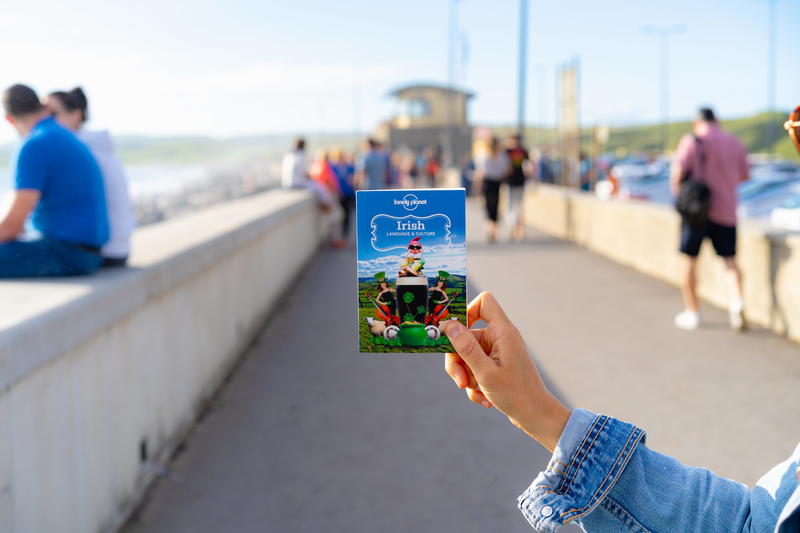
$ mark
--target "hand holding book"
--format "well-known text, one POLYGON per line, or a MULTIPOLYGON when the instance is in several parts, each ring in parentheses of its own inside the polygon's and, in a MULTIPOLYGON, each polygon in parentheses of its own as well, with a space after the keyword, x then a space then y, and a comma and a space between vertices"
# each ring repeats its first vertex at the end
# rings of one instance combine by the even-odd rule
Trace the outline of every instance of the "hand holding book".
POLYGON ((468 398, 474 403, 488 407, 495 407, 506 415, 512 423, 550 450, 554 449, 571 412, 547 390, 528 352, 521 335, 492 294, 484 292, 474 299, 467 308, 469 323, 473 324, 481 320, 488 324, 486 328, 470 330, 456 321, 446 324, 444 331, 458 353, 447 353, 445 361, 445 370, 459 388, 467 389, 468 398))

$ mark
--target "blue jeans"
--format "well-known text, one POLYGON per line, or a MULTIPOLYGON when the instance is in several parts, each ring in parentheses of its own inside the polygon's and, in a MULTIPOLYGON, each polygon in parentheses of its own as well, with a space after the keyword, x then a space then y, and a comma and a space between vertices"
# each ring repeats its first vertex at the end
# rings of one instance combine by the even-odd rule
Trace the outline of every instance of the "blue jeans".
POLYGON ((39 240, 29 241, 12 241, 0 244, 0 278, 54 277, 83 275, 91 273, 98 269, 103 261, 100 253, 94 253, 65 242, 44 238, 39 240))

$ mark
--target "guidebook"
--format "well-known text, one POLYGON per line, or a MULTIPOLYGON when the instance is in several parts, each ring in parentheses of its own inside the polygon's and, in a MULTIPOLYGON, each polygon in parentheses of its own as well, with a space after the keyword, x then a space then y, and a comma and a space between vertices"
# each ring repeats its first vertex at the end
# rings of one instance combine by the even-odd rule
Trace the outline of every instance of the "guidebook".
POLYGON ((455 351, 441 329, 448 320, 458 320, 467 326, 465 189, 396 189, 356 192, 358 317, 359 351, 366 353, 430 353, 455 351))

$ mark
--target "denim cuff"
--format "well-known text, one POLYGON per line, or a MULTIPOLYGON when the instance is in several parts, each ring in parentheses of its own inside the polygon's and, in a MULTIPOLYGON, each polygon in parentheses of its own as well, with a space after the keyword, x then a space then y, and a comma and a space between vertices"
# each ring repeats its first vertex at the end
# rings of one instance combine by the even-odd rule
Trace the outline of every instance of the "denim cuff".
POLYGON ((599 415, 583 409, 575 409, 570 416, 547 468, 539 474, 530 486, 518 499, 518 506, 532 527, 543 532, 554 532, 562 525, 587 514, 596 508, 613 487, 626 466, 638 444, 644 441, 645 433, 642 429, 625 422, 603 415, 599 415))

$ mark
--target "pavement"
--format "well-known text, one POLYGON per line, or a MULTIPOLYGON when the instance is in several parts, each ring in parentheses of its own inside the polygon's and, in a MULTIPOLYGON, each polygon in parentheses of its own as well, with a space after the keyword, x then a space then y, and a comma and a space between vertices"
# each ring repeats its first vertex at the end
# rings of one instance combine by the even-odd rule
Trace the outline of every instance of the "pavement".
MULTIPOLYGON (((353 250, 325 250, 313 261, 247 354, 126 528, 124 533, 355 532, 519 532, 532 531, 516 508, 516 497, 547 463, 549 455, 496 411, 471 405, 443 371, 441 355, 358 355, 354 331, 353 250)), ((648 430, 647 445, 693 465, 706 466, 720 474, 751 484, 767 469, 787 456, 800 439, 800 346, 761 329, 738 335, 727 330, 725 312, 704 308, 705 327, 695 332, 677 331, 670 321, 681 305, 678 290, 566 242, 535 233, 521 244, 486 244, 480 230, 480 212, 471 205, 468 218, 470 294, 491 289, 520 328, 548 385, 568 406, 580 406, 629 420, 648 430)), ((570 525, 560 531, 574 533, 580 529, 570 525)))

